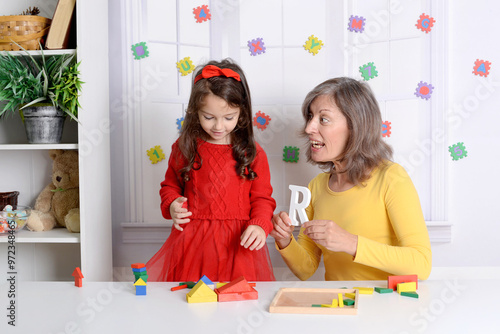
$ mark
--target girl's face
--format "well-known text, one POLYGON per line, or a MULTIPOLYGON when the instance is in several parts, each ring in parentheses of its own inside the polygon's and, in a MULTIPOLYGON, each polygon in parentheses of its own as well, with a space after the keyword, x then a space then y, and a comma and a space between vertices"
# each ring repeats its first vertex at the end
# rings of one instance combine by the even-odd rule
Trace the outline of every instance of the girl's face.
POLYGON ((225 100, 215 95, 211 94, 205 97, 201 108, 198 112, 199 119, 202 129, 208 134, 210 138, 208 142, 216 144, 231 144, 230 133, 233 131, 237 124, 240 113, 240 108, 236 108, 229 106, 225 100))
POLYGON ((326 95, 320 95, 314 99, 310 106, 309 119, 305 131, 308 134, 311 147, 311 157, 314 162, 324 162, 335 161, 344 151, 348 141, 349 135, 349 130, 346 118, 336 105, 332 102, 330 97, 326 95))

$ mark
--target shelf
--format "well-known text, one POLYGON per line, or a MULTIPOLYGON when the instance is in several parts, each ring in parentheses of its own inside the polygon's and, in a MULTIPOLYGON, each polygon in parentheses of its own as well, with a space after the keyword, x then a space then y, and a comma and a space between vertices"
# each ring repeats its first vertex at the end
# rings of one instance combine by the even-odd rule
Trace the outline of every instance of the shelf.
MULTIPOLYGON (((65 54, 72 54, 76 53, 76 49, 62 49, 60 50, 43 50, 43 54, 46 56, 58 55, 65 54)), ((26 52, 24 51, 4 51, 10 53, 11 55, 16 56, 22 55, 27 56, 26 52)), ((33 56, 41 56, 41 53, 42 54, 40 50, 29 50, 28 53, 33 56)))
MULTIPOLYGON (((73 233, 69 232, 66 228, 56 228, 50 231, 38 232, 33 232, 25 229, 16 233, 15 243, 80 243, 80 233, 73 233)), ((6 243, 8 240, 8 234, 4 234, 0 236, 0 243, 6 243)))
POLYGON ((39 150, 60 149, 66 150, 73 149, 78 149, 78 144, 74 144, 69 143, 71 144, 0 144, 0 150, 39 150))

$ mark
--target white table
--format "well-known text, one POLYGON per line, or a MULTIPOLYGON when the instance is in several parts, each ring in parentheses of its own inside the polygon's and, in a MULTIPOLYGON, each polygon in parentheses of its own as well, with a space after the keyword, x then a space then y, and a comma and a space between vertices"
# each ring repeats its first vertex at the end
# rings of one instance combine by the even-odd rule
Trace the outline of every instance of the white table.
POLYGON ((396 293, 387 294, 359 295, 358 315, 328 315, 272 314, 268 312, 269 305, 280 287, 332 288, 364 286, 369 287, 386 287, 386 281, 312 282, 282 282, 256 283, 260 299, 252 301, 194 304, 187 303, 185 297, 187 290, 169 291, 177 283, 148 283, 146 296, 136 296, 133 282, 87 282, 83 279, 83 288, 76 288, 73 282, 19 282, 16 288, 16 327, 8 326, 9 286, 4 282, 0 283, 0 304, 1 314, 0 333, 144 333, 231 333, 376 333, 500 333, 500 280, 440 280, 419 282, 419 299, 401 296, 396 293))

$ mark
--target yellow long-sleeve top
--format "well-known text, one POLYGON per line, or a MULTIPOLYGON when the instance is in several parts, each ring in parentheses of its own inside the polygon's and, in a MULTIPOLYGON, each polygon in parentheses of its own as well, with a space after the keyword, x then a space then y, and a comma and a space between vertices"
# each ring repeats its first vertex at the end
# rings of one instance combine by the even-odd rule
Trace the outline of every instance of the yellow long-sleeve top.
POLYGON ((343 252, 333 252, 314 242, 301 231, 296 241, 294 237, 285 249, 278 249, 289 268, 300 280, 306 280, 316 271, 323 254, 326 273, 325 280, 386 280, 388 275, 402 275, 417 274, 420 279, 427 279, 431 271, 432 257, 429 237, 417 192, 409 176, 401 165, 389 162, 372 170, 371 176, 365 183, 342 192, 334 192, 328 186, 330 173, 321 173, 308 184, 311 194, 311 203, 306 210, 309 220, 331 220, 347 231, 358 236, 357 251, 355 257, 343 252))

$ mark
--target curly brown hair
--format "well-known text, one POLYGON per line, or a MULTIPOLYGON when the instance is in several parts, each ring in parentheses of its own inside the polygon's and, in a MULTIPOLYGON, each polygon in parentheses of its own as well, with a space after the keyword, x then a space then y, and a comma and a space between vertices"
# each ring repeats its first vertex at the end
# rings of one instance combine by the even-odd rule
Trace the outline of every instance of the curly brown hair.
POLYGON ((381 113, 373 92, 367 84, 351 78, 341 77, 327 80, 314 88, 306 97, 302 106, 302 113, 305 120, 305 124, 301 134, 306 137, 305 129, 310 118, 310 107, 315 98, 324 95, 329 96, 331 100, 340 110, 347 120, 349 136, 344 152, 336 159, 344 165, 343 170, 336 170, 333 161, 323 162, 316 162, 311 159, 311 146, 309 145, 306 154, 308 161, 319 166, 333 175, 341 173, 347 173, 349 181, 356 185, 366 181, 369 177, 368 172, 374 168, 389 161, 392 157, 392 148, 383 140, 381 131, 382 121, 381 113))
POLYGON ((256 145, 253 132, 251 100, 249 88, 243 70, 232 59, 227 58, 220 61, 211 61, 197 68, 194 73, 191 93, 183 124, 182 131, 178 141, 180 150, 187 161, 187 165, 180 170, 181 176, 185 181, 189 181, 189 172, 200 168, 203 162, 198 152, 198 138, 208 140, 209 136, 202 128, 199 119, 198 113, 202 106, 207 95, 212 94, 225 100, 229 106, 240 109, 240 113, 236 127, 231 133, 232 154, 236 162, 235 166, 236 172, 243 178, 254 179, 258 176, 250 167, 256 156, 256 145), (239 74, 241 82, 224 76, 217 76, 201 79, 195 83, 195 79, 207 65, 214 65, 222 69, 228 68, 239 74))

